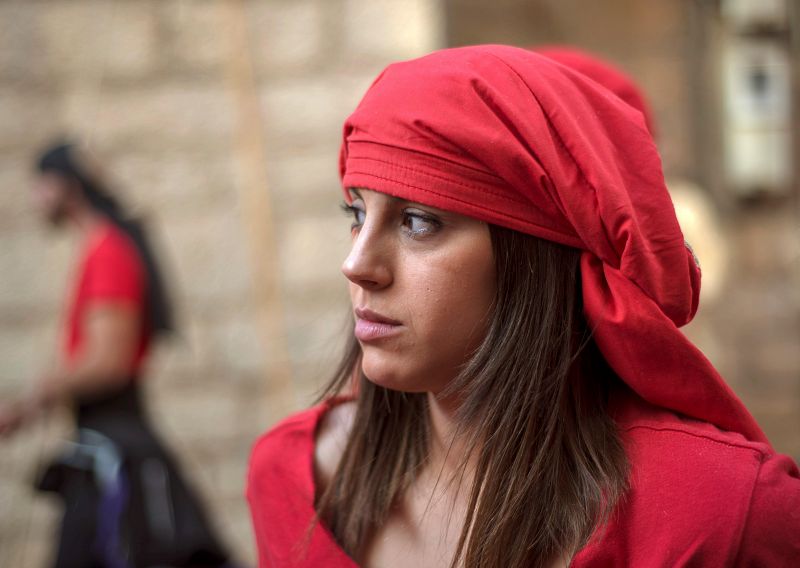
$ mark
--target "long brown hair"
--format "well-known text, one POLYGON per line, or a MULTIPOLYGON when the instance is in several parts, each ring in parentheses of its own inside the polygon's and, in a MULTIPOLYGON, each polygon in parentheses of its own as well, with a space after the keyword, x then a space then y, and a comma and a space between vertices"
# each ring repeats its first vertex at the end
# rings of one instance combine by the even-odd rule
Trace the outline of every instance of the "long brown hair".
MULTIPOLYGON (((497 273, 497 290, 486 337, 447 390, 461 399, 456 428, 467 446, 461 472, 467 468, 467 455, 477 458, 466 517, 452 566, 463 565, 469 568, 546 566, 557 557, 569 556, 584 546, 596 529, 606 523, 627 487, 628 464, 615 424, 606 411, 607 394, 614 377, 590 337, 582 312, 577 250, 498 226, 490 226, 497 273)), ((358 561, 370 536, 379 528, 427 458, 430 429, 426 395, 394 391, 372 384, 360 370, 360 345, 353 338, 335 375, 321 397, 346 391, 357 377, 357 406, 353 426, 343 456, 333 477, 316 504, 318 515, 346 552, 358 561)))

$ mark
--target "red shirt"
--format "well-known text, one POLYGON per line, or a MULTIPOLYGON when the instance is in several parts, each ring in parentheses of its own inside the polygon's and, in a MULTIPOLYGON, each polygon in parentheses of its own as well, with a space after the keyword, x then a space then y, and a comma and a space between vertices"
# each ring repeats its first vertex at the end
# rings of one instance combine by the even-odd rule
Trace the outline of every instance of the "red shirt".
POLYGON ((80 358, 85 342, 85 317, 90 308, 99 304, 110 304, 127 306, 141 314, 142 326, 130 371, 133 376, 140 370, 149 348, 150 336, 146 322, 145 298, 146 286, 146 276, 145 269, 135 245, 122 230, 109 221, 103 221, 97 225, 85 239, 76 279, 68 308, 65 333, 64 352, 68 364, 73 364, 80 358))
MULTIPOLYGON (((792 459, 774 453, 766 444, 751 442, 736 434, 653 407, 635 396, 624 394, 613 401, 612 413, 618 423, 632 467, 630 490, 601 541, 589 544, 575 556, 571 564, 573 568, 630 566, 636 568, 685 566, 774 568, 800 565, 800 474, 792 459)), ((304 550, 306 531, 314 517, 314 487, 313 464, 315 430, 328 405, 324 403, 285 419, 257 441, 252 453, 248 478, 248 493, 261 567, 354 568, 357 564, 340 549, 329 532, 323 525, 316 525, 304 550)))

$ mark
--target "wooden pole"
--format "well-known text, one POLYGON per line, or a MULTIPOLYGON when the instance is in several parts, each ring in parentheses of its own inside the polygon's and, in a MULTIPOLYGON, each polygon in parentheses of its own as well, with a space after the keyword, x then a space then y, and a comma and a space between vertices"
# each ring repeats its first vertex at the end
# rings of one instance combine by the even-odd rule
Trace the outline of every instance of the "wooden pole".
POLYGON ((238 190, 241 206, 242 221, 245 227, 251 261, 258 322, 268 358, 267 397, 266 406, 272 411, 270 417, 278 416, 293 408, 294 401, 292 377, 284 320, 278 253, 266 164, 266 141, 262 114, 249 44, 245 0, 227 0, 222 6, 230 43, 229 55, 225 68, 226 81, 235 101, 236 123, 233 137, 234 153, 241 176, 241 182, 238 190))

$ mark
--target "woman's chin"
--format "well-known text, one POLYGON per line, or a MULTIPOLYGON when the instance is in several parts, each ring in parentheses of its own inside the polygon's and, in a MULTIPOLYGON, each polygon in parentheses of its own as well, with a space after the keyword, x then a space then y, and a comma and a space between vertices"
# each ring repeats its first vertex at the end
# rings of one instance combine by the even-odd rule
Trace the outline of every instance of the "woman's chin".
POLYGON ((362 362, 362 370, 366 378, 372 383, 377 386, 392 390, 411 393, 420 392, 425 392, 428 390, 416 374, 412 375, 382 361, 371 361, 366 357, 362 362))

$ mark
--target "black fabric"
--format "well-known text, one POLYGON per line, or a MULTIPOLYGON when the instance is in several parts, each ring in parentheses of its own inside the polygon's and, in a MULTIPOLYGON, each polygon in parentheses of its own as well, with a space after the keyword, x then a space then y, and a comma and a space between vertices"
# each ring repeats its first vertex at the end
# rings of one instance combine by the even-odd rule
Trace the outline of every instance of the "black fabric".
POLYGON ((61 141, 50 146, 42 152, 37 161, 36 167, 39 172, 55 172, 76 182, 92 207, 110 220, 128 235, 135 245, 146 270, 147 280, 147 296, 148 322, 154 332, 175 331, 175 325, 171 302, 157 260, 147 236, 143 221, 127 217, 117 202, 102 184, 100 180, 94 179, 78 162, 74 157, 74 144, 61 141))
POLYGON ((89 472, 76 469, 68 473, 62 469, 62 480, 63 484, 61 490, 64 500, 65 507, 61 525, 58 546, 54 563, 54 568, 106 568, 96 556, 96 551, 94 546, 97 517, 98 490, 89 472))
MULTIPOLYGON (((120 539, 124 546, 128 566, 135 568, 162 566, 186 567, 225 566, 228 554, 215 535, 199 501, 184 479, 176 462, 149 425, 142 407, 139 390, 134 380, 118 392, 77 403, 76 412, 78 428, 98 432, 112 441, 123 457, 124 471, 129 487, 129 499, 123 518, 120 539)), ((51 464, 40 478, 37 487, 45 491, 56 491, 64 501, 65 508, 57 554, 54 564, 55 568, 109 568, 110 564, 100 558, 95 546, 99 503, 98 480, 71 457, 61 456, 51 464)))

